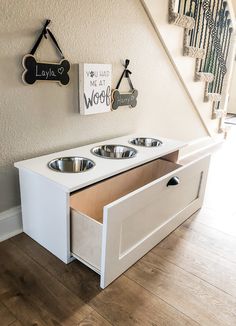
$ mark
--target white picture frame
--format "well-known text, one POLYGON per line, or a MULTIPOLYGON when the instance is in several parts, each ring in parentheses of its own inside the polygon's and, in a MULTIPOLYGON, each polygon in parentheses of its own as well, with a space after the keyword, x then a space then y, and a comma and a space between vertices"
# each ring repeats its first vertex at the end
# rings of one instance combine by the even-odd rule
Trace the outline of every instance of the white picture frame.
POLYGON ((102 64, 84 63, 80 63, 79 66, 79 111, 81 115, 87 115, 107 112, 111 111, 111 93, 112 71, 112 64, 102 64))

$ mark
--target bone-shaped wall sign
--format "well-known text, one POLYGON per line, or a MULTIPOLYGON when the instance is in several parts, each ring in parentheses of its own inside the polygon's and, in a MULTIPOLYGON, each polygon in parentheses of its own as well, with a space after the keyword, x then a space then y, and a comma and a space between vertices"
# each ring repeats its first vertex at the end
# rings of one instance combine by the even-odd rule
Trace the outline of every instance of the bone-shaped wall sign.
POLYGON ((129 106, 132 108, 136 106, 137 104, 137 100, 138 92, 135 88, 132 92, 128 93, 120 93, 118 89, 114 89, 112 95, 112 109, 114 110, 118 109, 119 106, 129 106))
POLYGON ((69 77, 68 72, 70 69, 70 64, 67 60, 63 59, 58 63, 52 63, 38 62, 33 55, 28 54, 23 57, 23 62, 22 62, 24 69, 25 69, 23 73, 22 78, 25 83, 30 85, 34 84, 37 80, 46 81, 52 81, 57 82, 61 85, 67 85, 69 82, 69 77))

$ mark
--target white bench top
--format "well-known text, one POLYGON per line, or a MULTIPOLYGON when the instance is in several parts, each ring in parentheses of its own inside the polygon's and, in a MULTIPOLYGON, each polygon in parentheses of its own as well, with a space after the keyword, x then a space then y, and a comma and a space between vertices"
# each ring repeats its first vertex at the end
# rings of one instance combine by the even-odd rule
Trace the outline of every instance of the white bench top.
POLYGON ((157 138, 163 142, 162 146, 154 147, 147 147, 137 146, 128 143, 129 140, 136 137, 142 137, 143 135, 132 134, 92 144, 75 148, 54 153, 14 163, 14 166, 21 170, 30 171, 48 179, 58 184, 59 186, 64 188, 66 192, 72 192, 79 189, 122 172, 140 165, 147 162, 163 156, 180 149, 187 144, 183 142, 164 138, 153 135, 144 136, 146 137, 157 138), (62 173, 51 170, 48 166, 49 161, 56 158, 64 157, 67 156, 76 156, 88 158, 95 162, 96 166, 88 171, 80 173, 62 173), (135 148, 138 152, 135 157, 127 159, 109 159, 96 157, 91 153, 91 149, 96 146, 104 144, 116 144, 129 146, 135 148))

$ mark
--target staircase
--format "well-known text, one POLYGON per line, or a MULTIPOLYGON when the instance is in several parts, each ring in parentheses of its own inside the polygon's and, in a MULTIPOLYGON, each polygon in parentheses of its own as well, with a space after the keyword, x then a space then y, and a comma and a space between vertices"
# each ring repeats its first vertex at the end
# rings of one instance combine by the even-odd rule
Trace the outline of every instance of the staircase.
POLYGON ((160 10, 167 4, 160 0, 156 2, 152 0, 142 0, 143 4, 159 36, 162 40, 164 46, 195 105, 203 122, 207 127, 211 134, 218 133, 222 134, 226 136, 228 131, 224 125, 224 118, 226 114, 225 105, 227 98, 227 88, 229 81, 229 74, 233 53, 232 41, 233 29, 232 23, 227 5, 227 1, 221 0, 169 0, 167 9, 168 13, 168 23, 164 12, 160 10), (184 64, 183 60, 176 55, 176 45, 174 31, 168 28, 167 23, 183 28, 182 56, 194 59, 193 64, 188 61, 184 64), (186 69, 192 69, 192 81, 190 81, 188 73, 186 73, 186 69), (192 82, 202 82, 203 88, 194 86, 192 82), (201 104, 199 96, 199 88, 202 91, 201 104), (206 114, 210 109, 210 118, 206 114), (209 123, 210 119, 216 122, 209 123), (173 34, 171 39, 170 33, 173 34))

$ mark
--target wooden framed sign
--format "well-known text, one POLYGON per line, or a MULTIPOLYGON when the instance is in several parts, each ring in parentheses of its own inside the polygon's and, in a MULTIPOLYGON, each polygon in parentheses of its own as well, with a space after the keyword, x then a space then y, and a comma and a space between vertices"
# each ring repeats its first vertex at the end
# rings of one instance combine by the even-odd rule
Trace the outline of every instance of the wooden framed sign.
POLYGON ((79 65, 79 100, 80 114, 85 115, 107 112, 111 111, 111 90, 112 68, 112 64, 92 64, 84 63, 79 65))

